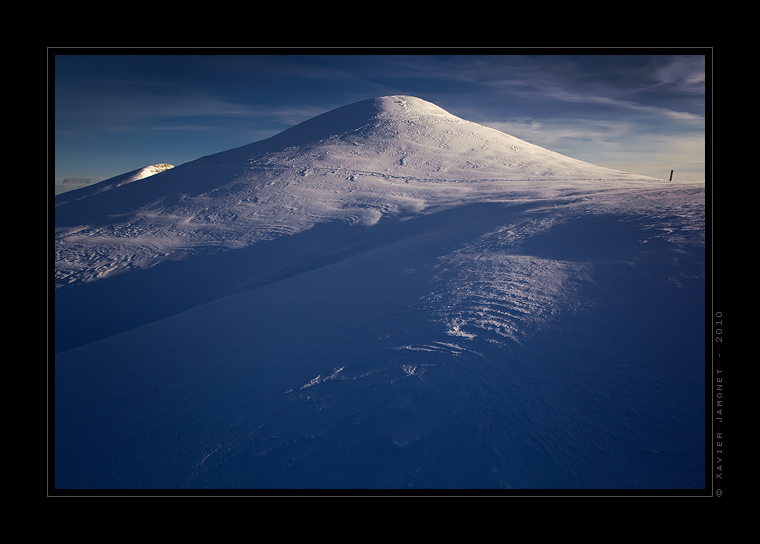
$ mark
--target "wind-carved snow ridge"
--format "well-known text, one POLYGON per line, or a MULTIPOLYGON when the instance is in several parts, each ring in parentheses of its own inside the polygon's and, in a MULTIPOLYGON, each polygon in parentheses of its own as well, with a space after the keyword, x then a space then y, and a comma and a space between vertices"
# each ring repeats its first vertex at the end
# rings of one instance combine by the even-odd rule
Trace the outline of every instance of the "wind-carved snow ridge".
POLYGON ((477 252, 461 252, 443 259, 442 265, 448 269, 442 287, 427 298, 435 316, 446 328, 447 334, 464 338, 471 339, 488 331, 494 333, 499 337, 519 342, 532 330, 550 320, 557 319, 562 313, 577 311, 576 300, 577 286, 582 282, 591 280, 589 265, 494 252, 489 254, 477 252))
POLYGON ((531 237, 550 228, 556 220, 533 218, 505 225, 473 241, 461 249, 440 258, 436 280, 440 286, 425 299, 434 316, 444 327, 448 335, 468 340, 483 336, 486 341, 498 343, 506 339, 519 343, 540 326, 565 314, 582 310, 578 290, 584 283, 592 282, 592 264, 557 260, 519 254, 519 245, 531 237))

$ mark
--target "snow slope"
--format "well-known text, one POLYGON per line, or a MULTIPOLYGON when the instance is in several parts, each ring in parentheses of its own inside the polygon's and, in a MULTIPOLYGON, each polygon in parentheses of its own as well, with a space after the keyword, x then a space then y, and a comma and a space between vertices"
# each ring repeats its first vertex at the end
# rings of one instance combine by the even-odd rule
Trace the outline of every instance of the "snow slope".
POLYGON ((180 165, 157 176, 61 203, 56 209, 55 374, 55 488, 243 488, 483 489, 638 488, 700 489, 705 486, 704 224, 705 196, 703 184, 668 183, 582 163, 456 117, 420 98, 395 96, 363 101, 327 113, 266 140, 180 165))

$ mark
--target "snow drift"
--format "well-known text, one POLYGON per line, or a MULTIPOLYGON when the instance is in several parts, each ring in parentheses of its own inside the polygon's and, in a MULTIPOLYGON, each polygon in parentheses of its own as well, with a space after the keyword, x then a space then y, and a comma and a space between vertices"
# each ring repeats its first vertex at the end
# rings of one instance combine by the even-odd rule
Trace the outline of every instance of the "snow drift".
POLYGON ((704 488, 704 186, 670 183, 589 165, 459 118, 420 98, 390 95, 335 109, 263 141, 202 158, 104 191, 70 192, 55 201, 55 488, 391 488, 657 488, 704 488))

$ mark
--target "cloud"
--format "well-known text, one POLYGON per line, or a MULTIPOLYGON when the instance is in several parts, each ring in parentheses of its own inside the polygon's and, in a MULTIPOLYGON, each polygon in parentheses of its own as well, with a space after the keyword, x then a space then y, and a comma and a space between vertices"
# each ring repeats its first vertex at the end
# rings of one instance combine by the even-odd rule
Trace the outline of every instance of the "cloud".
POLYGON ((568 102, 578 102, 592 104, 604 105, 641 114, 656 116, 663 116, 673 120, 690 121, 704 121, 703 115, 681 111, 676 111, 668 108, 643 104, 627 100, 623 100, 605 96, 597 96, 590 94, 569 93, 565 91, 554 91, 544 95, 549 97, 568 102))
POLYGON ((700 55, 686 56, 569 55, 526 57, 506 55, 475 59, 466 71, 468 78, 483 89, 486 96, 500 96, 501 104, 488 97, 495 109, 506 106, 530 111, 537 116, 630 116, 694 123, 704 123, 705 57, 700 55))
POLYGON ((89 184, 100 180, 95 178, 75 177, 69 177, 60 181, 61 184, 75 185, 78 184, 89 184))
POLYGON ((251 129, 281 130, 329 110, 310 104, 280 106, 275 102, 248 103, 236 96, 228 96, 183 84, 173 85, 153 85, 137 81, 122 81, 110 80, 99 87, 80 90, 59 90, 57 96, 58 106, 56 110, 56 133, 61 136, 78 134, 91 128, 122 133, 165 130, 182 131, 205 131, 212 128, 249 124, 251 129))
POLYGON ((606 120, 592 120, 576 118, 551 120, 515 119, 504 122, 484 122, 483 124, 545 148, 560 152, 558 148, 566 149, 570 146, 586 148, 610 148, 615 147, 624 148, 628 146, 632 135, 636 132, 636 126, 630 122, 606 120))
POLYGON ((658 67, 655 71, 655 77, 659 85, 667 85, 675 88, 682 92, 691 93, 704 93, 706 81, 705 56, 695 55, 697 56, 678 56, 673 58, 668 64, 658 67))
POLYGON ((58 195, 73 190, 88 186, 98 182, 103 181, 103 178, 73 177, 69 177, 62 180, 56 179, 54 183, 54 195, 58 195))

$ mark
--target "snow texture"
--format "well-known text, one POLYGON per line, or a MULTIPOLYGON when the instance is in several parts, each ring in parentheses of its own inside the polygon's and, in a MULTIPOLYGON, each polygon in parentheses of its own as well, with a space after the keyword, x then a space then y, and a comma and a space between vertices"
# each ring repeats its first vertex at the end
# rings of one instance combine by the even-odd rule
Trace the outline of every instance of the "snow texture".
POLYGON ((454 116, 433 104, 411 96, 387 96, 341 107, 259 142, 195 160, 142 179, 138 171, 55 197, 55 485, 57 489, 254 489, 696 489, 705 486, 704 311, 705 303, 704 184, 666 182, 586 164, 454 116))

